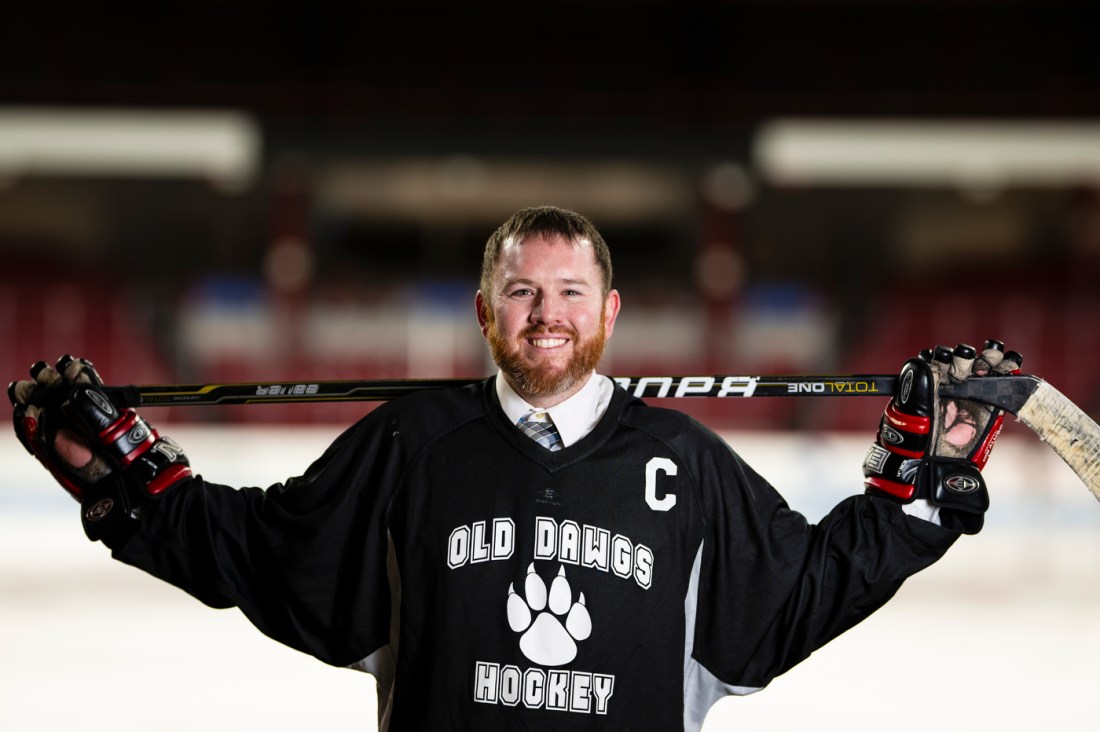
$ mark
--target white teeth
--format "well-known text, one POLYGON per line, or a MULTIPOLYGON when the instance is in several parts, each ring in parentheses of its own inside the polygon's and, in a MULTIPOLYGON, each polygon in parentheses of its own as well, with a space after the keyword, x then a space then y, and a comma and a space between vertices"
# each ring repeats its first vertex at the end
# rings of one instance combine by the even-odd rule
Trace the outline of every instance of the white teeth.
POLYGON ((566 339, 550 338, 546 338, 542 339, 532 339, 532 344, 537 347, 542 348, 551 348, 563 345, 567 342, 566 339))

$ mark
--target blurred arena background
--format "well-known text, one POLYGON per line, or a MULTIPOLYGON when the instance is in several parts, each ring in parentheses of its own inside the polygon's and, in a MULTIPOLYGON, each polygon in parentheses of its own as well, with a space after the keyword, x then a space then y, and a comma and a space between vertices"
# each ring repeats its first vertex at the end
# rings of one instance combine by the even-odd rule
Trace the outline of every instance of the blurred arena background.
MULTIPOLYGON (((999 337, 1095 419, 1100 410, 1100 57, 1093 38, 1097 13, 1086 3, 981 0, 669 2, 559 2, 362 4, 160 3, 153 9, 7 7, 0 35, 0 363, 7 380, 22 378, 31 362, 69 352, 89 357, 116 384, 476 375, 491 371, 472 312, 480 250, 492 229, 519 207, 550 202, 592 217, 611 245, 624 307, 604 368, 614 374, 889 372, 924 346, 999 337)), ((1100 729, 1089 707, 1100 635, 1088 621, 1100 606, 1100 505, 1027 429, 1010 424, 989 468, 994 501, 986 530, 905 587, 896 602, 760 694, 719 704, 705 729, 1031 729, 1100 729)), ((6 431, 0 447, 0 729, 171 730, 373 728, 373 685, 362 675, 327 668, 265 640, 234 612, 217 612, 113 562, 81 536, 75 508, 6 431)), ((676 403, 719 431, 811 519, 861 487, 859 465, 882 408, 881 399, 782 400, 676 403)), ((183 444, 199 472, 222 482, 265 485, 302 470, 367 404, 153 409, 145 416, 183 444)))

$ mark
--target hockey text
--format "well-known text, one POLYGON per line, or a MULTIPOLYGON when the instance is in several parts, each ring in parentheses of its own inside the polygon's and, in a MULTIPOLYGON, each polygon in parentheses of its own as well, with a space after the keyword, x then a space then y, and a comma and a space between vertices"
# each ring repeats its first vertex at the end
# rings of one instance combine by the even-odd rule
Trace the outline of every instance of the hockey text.
POLYGON ((474 700, 481 703, 514 706, 521 704, 529 708, 544 708, 548 710, 579 713, 607 714, 609 701, 614 692, 615 676, 611 675, 576 671, 533 668, 522 670, 517 666, 478 661, 475 668, 474 700))

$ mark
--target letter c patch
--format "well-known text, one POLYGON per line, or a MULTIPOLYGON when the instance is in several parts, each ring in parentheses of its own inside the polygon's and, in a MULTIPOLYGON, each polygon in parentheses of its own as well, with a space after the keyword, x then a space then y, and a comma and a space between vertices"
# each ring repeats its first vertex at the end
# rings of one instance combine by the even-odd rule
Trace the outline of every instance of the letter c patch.
POLYGON ((657 498, 657 476, 659 472, 671 476, 675 476, 678 470, 676 464, 666 458, 654 457, 646 464, 645 500, 651 509, 657 511, 669 511, 676 503, 677 499, 675 494, 666 492, 662 498, 657 498))

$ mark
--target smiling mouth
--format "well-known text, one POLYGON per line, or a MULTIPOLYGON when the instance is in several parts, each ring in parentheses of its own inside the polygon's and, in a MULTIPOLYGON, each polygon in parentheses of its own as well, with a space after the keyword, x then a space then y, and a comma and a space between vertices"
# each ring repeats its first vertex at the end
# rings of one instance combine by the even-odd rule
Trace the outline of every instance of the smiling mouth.
POLYGON ((540 338, 529 338, 528 342, 536 348, 547 348, 545 349, 560 347, 569 341, 565 338, 552 338, 542 337, 540 338))

